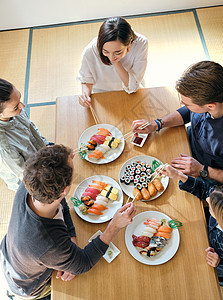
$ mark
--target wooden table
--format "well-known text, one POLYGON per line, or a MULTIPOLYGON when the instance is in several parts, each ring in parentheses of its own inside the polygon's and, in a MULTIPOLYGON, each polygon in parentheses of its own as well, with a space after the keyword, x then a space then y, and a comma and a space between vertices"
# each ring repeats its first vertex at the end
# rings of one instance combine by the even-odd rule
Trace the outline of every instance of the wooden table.
MULTIPOLYGON (((165 299, 169 300, 176 299, 220 299, 220 292, 214 269, 206 264, 205 250, 208 246, 208 240, 205 220, 200 201, 190 194, 180 191, 176 180, 170 180, 169 185, 165 193, 155 200, 150 202, 136 202, 137 214, 147 210, 153 210, 162 212, 181 221, 184 225, 179 229, 180 235, 180 246, 175 256, 165 264, 157 266, 151 266, 145 265, 135 260, 128 251, 125 244, 125 229, 122 229, 112 242, 122 251, 110 265, 102 258, 89 272, 78 276, 70 282, 63 282, 52 277, 52 290, 53 300, 88 299, 96 300, 131 299, 150 300, 165 299)), ((134 94, 129 95, 122 91, 97 94, 92 96, 93 105, 100 122, 114 125, 124 133, 130 131, 132 120, 145 118, 151 120, 162 116, 178 108, 179 104, 176 94, 172 88, 164 87, 160 88, 143 89, 134 94)), ((78 184, 87 177, 98 174, 107 175, 118 181, 119 171, 124 162, 130 158, 139 155, 148 155, 159 158, 162 162, 170 162, 181 153, 190 154, 187 136, 184 126, 175 128, 164 129, 159 133, 155 133, 150 136, 142 148, 134 146, 127 141, 122 155, 116 160, 108 164, 102 165, 91 164, 85 160, 81 160, 77 155, 74 159, 74 175, 71 195, 78 184)), ((72 147, 77 148, 80 135, 89 127, 94 125, 94 120, 89 109, 85 109, 79 105, 77 96, 57 98, 56 142, 72 147)), ((98 230, 104 230, 107 224, 89 224, 77 216, 73 208, 71 208, 71 215, 76 228, 78 245, 83 248, 87 244, 88 239, 98 230)))

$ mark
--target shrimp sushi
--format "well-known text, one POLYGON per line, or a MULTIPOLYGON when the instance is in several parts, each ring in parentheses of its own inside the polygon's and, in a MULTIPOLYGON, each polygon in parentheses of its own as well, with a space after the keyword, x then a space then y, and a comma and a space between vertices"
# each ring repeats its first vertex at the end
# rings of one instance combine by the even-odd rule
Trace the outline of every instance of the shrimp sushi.
POLYGON ((111 132, 108 132, 110 131, 104 128, 99 128, 97 134, 98 135, 102 135, 106 137, 106 136, 111 135, 111 132))
POLYGON ((103 182, 96 180, 91 181, 95 184, 100 185, 102 189, 105 188, 107 184, 104 182, 103 182))

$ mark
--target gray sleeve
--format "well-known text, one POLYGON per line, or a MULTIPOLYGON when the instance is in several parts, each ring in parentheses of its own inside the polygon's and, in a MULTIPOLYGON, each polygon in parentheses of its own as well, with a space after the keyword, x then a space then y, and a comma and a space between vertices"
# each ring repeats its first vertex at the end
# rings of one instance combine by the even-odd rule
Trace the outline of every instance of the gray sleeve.
POLYGON ((48 140, 44 137, 42 135, 39 130, 36 126, 31 120, 30 123, 31 121, 31 125, 37 133, 42 140, 45 146, 49 144, 48 140))
POLYGON ((93 240, 83 249, 79 248, 78 246, 71 242, 70 238, 65 239, 61 238, 54 246, 41 257, 41 262, 49 268, 57 270, 64 271, 68 272, 74 275, 78 275, 86 272, 90 270, 100 259, 105 253, 108 247, 109 246, 101 241, 100 237, 93 240))
POLYGON ((4 180, 10 190, 16 191, 21 183, 22 182, 24 165, 24 158, 17 151, 10 149, 2 149, 0 152, 0 177, 4 180))
POLYGON ((63 211, 64 221, 67 227, 69 233, 71 237, 76 237, 76 234, 75 227, 74 227, 72 219, 71 220, 70 210, 65 198, 61 201, 61 205, 63 206, 63 211))

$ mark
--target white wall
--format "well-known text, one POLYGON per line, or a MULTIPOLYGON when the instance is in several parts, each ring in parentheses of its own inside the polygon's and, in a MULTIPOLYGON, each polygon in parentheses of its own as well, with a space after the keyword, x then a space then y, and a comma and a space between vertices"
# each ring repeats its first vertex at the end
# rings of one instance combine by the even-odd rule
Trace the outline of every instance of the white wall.
POLYGON ((202 7, 219 5, 223 5, 223 0, 108 0, 110 1, 104 0, 0 0, 0 30, 29 27, 36 26, 54 24, 64 23, 87 20, 98 19, 113 16, 127 16, 147 13, 169 11, 202 7))

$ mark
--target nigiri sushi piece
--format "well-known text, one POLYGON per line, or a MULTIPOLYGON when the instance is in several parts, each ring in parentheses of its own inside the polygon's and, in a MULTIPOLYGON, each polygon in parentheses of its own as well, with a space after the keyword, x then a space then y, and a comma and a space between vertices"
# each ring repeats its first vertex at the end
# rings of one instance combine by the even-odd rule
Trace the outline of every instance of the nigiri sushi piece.
POLYGON ((143 231, 142 234, 142 236, 145 236, 151 238, 153 235, 153 233, 147 231, 143 231))
POLYGON ((103 144, 105 140, 105 136, 101 135, 93 135, 90 139, 90 140, 94 140, 95 142, 99 144, 103 144))
POLYGON ((103 144, 99 146, 94 150, 97 150, 103 153, 104 154, 109 150, 111 149, 107 146, 103 144))
POLYGON ((147 220, 149 222, 150 221, 154 223, 156 223, 160 226, 161 225, 161 221, 160 221, 156 219, 152 218, 147 220))
POLYGON ((89 159, 90 158, 94 158, 98 159, 103 158, 104 159, 105 158, 102 152, 98 150, 94 150, 93 152, 88 154, 89 159))
POLYGON ((97 195, 90 192, 84 192, 82 195, 83 197, 88 196, 92 197, 91 198, 91 199, 96 200, 96 197, 97 195))
POLYGON ((97 189, 101 191, 103 189, 101 185, 95 184, 90 185, 88 186, 96 189, 97 189))
POLYGON ((149 226, 147 226, 142 230, 144 231, 153 233, 153 234, 157 232, 157 230, 149 226))
POLYGON ((108 132, 110 131, 104 128, 99 128, 97 134, 100 135, 104 135, 106 138, 107 135, 111 135, 111 132, 108 132))
POLYGON ((164 226, 160 226, 158 230, 158 232, 162 232, 171 233, 173 229, 166 225, 162 225, 164 226))
POLYGON ((103 182, 96 180, 91 181, 95 184, 99 185, 103 188, 104 188, 108 185, 104 182, 103 182))
POLYGON ((90 208, 86 211, 90 214, 97 215, 102 215, 103 214, 100 210, 91 208, 90 208))
POLYGON ((102 200, 97 200, 93 203, 95 204, 102 205, 105 207, 107 207, 108 204, 109 203, 102 200))
POLYGON ((91 208, 100 210, 101 211, 108 209, 108 208, 101 204, 97 204, 96 201, 92 206, 91 208))
POLYGON ((89 188, 85 189, 85 192, 90 192, 96 195, 98 195, 100 192, 100 190, 92 187, 87 187, 89 188))
POLYGON ((162 232, 156 232, 158 233, 154 234, 154 236, 166 238, 164 239, 170 239, 171 235, 170 233, 162 232))

